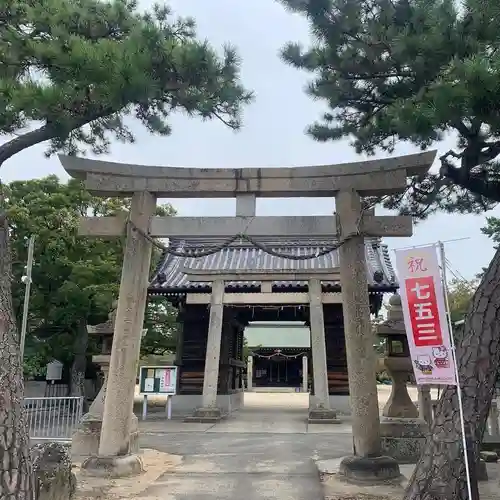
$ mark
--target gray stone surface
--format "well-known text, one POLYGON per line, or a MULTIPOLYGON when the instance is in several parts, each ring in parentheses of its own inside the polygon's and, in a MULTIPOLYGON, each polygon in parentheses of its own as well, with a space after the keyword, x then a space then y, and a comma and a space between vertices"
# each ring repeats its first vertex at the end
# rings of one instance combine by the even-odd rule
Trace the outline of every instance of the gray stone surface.
MULTIPOLYGON (((101 359, 100 368, 104 375, 103 383, 98 394, 92 403, 88 411, 83 417, 78 427, 72 437, 72 454, 78 456, 85 456, 89 457, 98 454, 104 408, 104 404, 106 392, 109 367, 109 356, 104 355, 99 357, 108 359, 101 359)), ((96 357, 94 356, 94 363, 96 357)))
MULTIPOLYGON (((330 405, 328 387, 326 348, 323 307, 321 297, 322 291, 320 279, 310 279, 308 283, 310 308, 311 351, 312 355, 314 390, 314 405, 310 410, 318 410, 320 414, 330 411, 330 405)), ((333 412, 328 412, 332 414, 326 418, 335 418, 336 416, 333 412)))
POLYGON ((310 424, 340 424, 341 420, 337 418, 336 412, 334 410, 317 408, 314 408, 309 411, 308 422, 310 424))
POLYGON ((407 438, 403 437, 399 438, 389 437, 382 437, 381 440, 382 453, 395 459, 400 464, 409 464, 417 462, 425 444, 425 438, 407 438))
POLYGON ((93 160, 72 156, 59 155, 61 163, 70 176, 85 180, 85 186, 92 192, 102 196, 130 195, 134 192, 148 190, 154 193, 160 198, 167 198, 173 194, 177 197, 233 197, 237 195, 254 194, 267 197, 296 196, 302 197, 331 196, 333 192, 354 187, 360 191, 364 196, 383 195, 401 191, 406 189, 406 176, 427 172, 435 158, 436 150, 411 155, 335 165, 325 165, 310 167, 277 168, 209 169, 165 167, 153 167, 93 160))
MULTIPOLYGON (((341 459, 317 460, 316 465, 323 484, 324 500, 401 500, 403 497, 404 489, 413 473, 416 464, 401 465, 400 469, 403 476, 400 482, 389 482, 388 484, 370 485, 369 486, 361 484, 356 485, 347 483, 338 473, 341 459)), ((499 472, 496 464, 485 464, 490 481, 480 481, 479 488, 481 500, 498 500, 500 497, 499 472)))
POLYGON ((343 296, 343 309, 347 364, 349 376, 349 386, 352 417, 353 438, 355 453, 360 456, 377 456, 381 454, 380 428, 378 398, 375 374, 375 353, 373 347, 373 332, 370 316, 368 287, 365 267, 365 246, 363 237, 358 235, 360 218, 362 217, 360 194, 351 190, 336 194, 336 209, 341 228, 339 237, 346 240, 339 248, 341 271, 341 285, 343 296))
POLYGON ((30 451, 33 467, 35 487, 35 500, 73 500, 76 489, 76 479, 72 471, 72 464, 68 447, 59 443, 49 442, 47 443, 40 443, 33 446, 30 451))
POLYGON ((128 454, 129 455, 122 456, 102 457, 96 456, 87 458, 82 464, 81 469, 82 473, 97 477, 114 478, 119 478, 138 475, 144 471, 142 460, 138 455, 128 454))
POLYGON ((311 426, 307 425, 308 395, 302 393, 274 394, 247 393, 245 407, 228 419, 214 425, 159 421, 142 423, 141 446, 183 456, 182 464, 163 476, 140 497, 159 498, 173 500, 323 500, 322 491, 314 460, 321 456, 343 456, 352 449, 352 440, 349 424, 311 426))
MULTIPOLYGON (((131 428, 133 424, 131 410, 133 406, 137 366, 146 300, 151 253, 151 243, 129 226, 127 232, 122 273, 110 362, 99 448, 99 455, 103 457, 121 456, 129 453, 131 449, 131 428)), ((150 217, 155 213, 156 198, 147 192, 133 194, 130 216, 132 222, 141 230, 148 231, 150 217)))
POLYGON ((302 392, 307 393, 309 389, 308 385, 310 384, 308 383, 309 379, 308 357, 309 356, 303 356, 302 359, 302 392))
POLYGON ((381 444, 383 454, 394 458, 401 464, 416 463, 420 457, 425 441, 428 426, 422 419, 398 418, 384 417, 381 421, 381 444))
POLYGON ((224 307, 223 303, 224 287, 224 281, 218 279, 212 283, 212 291, 210 308, 209 325, 207 341, 205 367, 204 371, 203 392, 202 402, 203 414, 207 414, 210 409, 220 415, 220 409, 217 409, 217 389, 220 357, 224 307))
MULTIPOLYGON (((246 393, 245 408, 218 424, 184 423, 178 420, 152 419, 140 423, 142 449, 150 448, 183 457, 181 463, 150 483, 145 492, 146 485, 140 487, 141 494, 131 494, 126 498, 146 500, 301 500, 401 500, 403 485, 357 486, 335 479, 341 459, 352 451, 351 425, 347 419, 339 425, 307 425, 308 400, 307 393, 246 393), (318 468, 322 471, 322 485, 318 468)), ((487 464, 490 481, 480 483, 481 500, 498 500, 500 496, 498 464, 487 464)), ((401 465, 400 470, 407 479, 411 476, 414 465, 401 465)), ((381 386, 378 393, 383 403, 388 397, 388 387, 381 386)))
POLYGON ((225 416, 219 408, 209 407, 207 408, 197 408, 194 412, 194 414, 185 418, 185 422, 206 423, 216 423, 223 419, 225 416))
POLYGON ((249 355, 247 361, 247 385, 246 390, 248 391, 252 391, 253 389, 253 356, 249 355))
POLYGON ((393 458, 385 456, 367 457, 362 457, 354 455, 342 458, 339 467, 339 473, 347 482, 355 484, 372 484, 376 485, 382 483, 393 482, 398 483, 403 479, 397 461, 393 458))
POLYGON ((486 463, 485 461, 480 459, 478 463, 477 462, 477 467, 476 472, 478 481, 486 482, 489 478, 486 463))

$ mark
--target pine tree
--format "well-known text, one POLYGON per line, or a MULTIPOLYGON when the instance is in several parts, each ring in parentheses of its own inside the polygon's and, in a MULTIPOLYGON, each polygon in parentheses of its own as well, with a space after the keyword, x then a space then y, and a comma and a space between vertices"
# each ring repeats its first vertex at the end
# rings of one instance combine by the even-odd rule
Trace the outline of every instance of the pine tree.
MULTIPOLYGON (((453 213, 481 213, 497 205, 500 199, 500 4, 495 0, 466 0, 459 5, 453 0, 281 0, 285 6, 307 17, 314 40, 308 48, 292 42, 284 48, 282 55, 285 62, 312 75, 307 91, 311 97, 324 103, 327 108, 320 120, 309 126, 308 132, 316 141, 331 141, 349 136, 357 152, 372 154, 378 151, 391 152, 399 142, 405 141, 425 149, 452 133, 456 138, 456 147, 440 156, 439 172, 413 178, 404 194, 377 200, 389 208, 424 219, 437 210, 453 213)), ((479 285, 469 308, 463 333, 458 340, 457 350, 471 467, 473 472, 494 389, 497 368, 500 362, 500 326, 497 319, 500 308, 500 253, 498 250, 479 285)), ((406 492, 406 499, 429 500, 439 498, 467 499, 456 390, 451 387, 446 389, 439 403, 431 434, 406 492)), ((477 482, 473 481, 474 494, 477 499, 477 482)))
MULTIPOLYGON (((22 150, 45 141, 49 142, 48 155, 58 151, 73 154, 87 150, 97 154, 108 152, 112 139, 133 143, 134 137, 127 125, 128 120, 137 119, 150 133, 167 136, 170 132, 168 120, 171 113, 178 110, 203 119, 217 119, 235 130, 239 127, 242 107, 251 101, 252 95, 240 84, 238 56, 228 45, 220 54, 206 42, 197 38, 193 19, 176 19, 166 5, 156 6, 149 12, 138 11, 136 0, 6 0, 0 3, 0 133, 8 138, 0 147, 0 165, 22 150)), ((0 184, 0 444, 0 488, 2 500, 27 500, 32 498, 32 491, 27 432, 22 409, 23 384, 16 325, 12 304, 9 230, 4 189, 0 184)))

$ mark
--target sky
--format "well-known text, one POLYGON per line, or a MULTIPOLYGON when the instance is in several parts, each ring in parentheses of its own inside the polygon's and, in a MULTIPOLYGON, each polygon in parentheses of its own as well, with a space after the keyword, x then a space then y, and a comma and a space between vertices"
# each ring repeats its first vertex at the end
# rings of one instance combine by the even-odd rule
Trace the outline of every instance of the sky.
MULTIPOLYGON (((134 145, 113 144, 110 154, 99 158, 114 161, 158 166, 215 167, 222 168, 280 166, 286 167, 341 163, 360 160, 365 157, 357 155, 347 140, 327 143, 317 143, 305 134, 305 128, 319 117, 325 107, 319 102, 312 101, 303 90, 310 76, 284 64, 279 57, 279 51, 287 41, 308 43, 309 36, 307 24, 304 19, 287 11, 276 0, 254 0, 247 2, 232 0, 175 0, 168 2, 177 14, 193 16, 196 20, 200 36, 209 40, 217 48, 228 42, 237 47, 242 60, 242 79, 246 87, 254 91, 257 99, 245 110, 242 130, 236 133, 226 128, 219 122, 204 122, 176 114, 171 121, 173 132, 169 138, 153 137, 138 125, 133 127, 137 140, 134 145)), ((485 215, 500 215, 500 208, 491 213, 480 216, 450 216, 439 214, 418 225, 412 238, 388 238, 384 241, 393 249, 442 241, 457 240, 446 243, 446 255, 456 273, 470 280, 489 263, 494 251, 491 241, 479 231, 485 224, 485 215)), ((20 153, 0 167, 0 177, 3 182, 43 177, 52 174, 68 179, 56 156, 46 159, 43 155, 46 145, 38 145, 20 153)), ((272 199, 258 200, 257 215, 328 215, 334 211, 333 199, 272 199)), ((189 200, 175 200, 173 204, 180 216, 219 216, 235 214, 235 200, 189 200)), ((414 147, 402 143, 394 154, 409 154, 415 152, 414 147)), ((454 146, 454 140, 450 139, 435 146, 443 153, 454 146)), ((146 9, 154 2, 142 0, 140 6, 146 9)))

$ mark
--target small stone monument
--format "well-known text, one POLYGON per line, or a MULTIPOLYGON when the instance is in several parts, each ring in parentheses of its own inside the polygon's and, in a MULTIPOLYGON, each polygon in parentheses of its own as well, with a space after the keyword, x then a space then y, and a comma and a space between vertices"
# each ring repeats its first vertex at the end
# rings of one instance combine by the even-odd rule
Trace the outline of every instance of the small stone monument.
POLYGON ((30 450, 33 469, 34 487, 34 497, 37 500, 71 500, 75 497, 76 487, 76 479, 72 469, 72 464, 69 452, 65 446, 60 443, 53 442, 35 444, 30 450))
POLYGON ((412 372, 412 365, 406 333, 400 295, 394 294, 389 301, 387 320, 377 326, 377 335, 387 339, 386 350, 383 365, 392 379, 392 391, 387 403, 383 410, 383 417, 381 421, 381 437, 383 453, 394 458, 400 463, 415 463, 419 459, 425 440, 428 427, 425 421, 419 417, 419 412, 409 395, 407 388, 407 382, 412 372))
MULTIPOLYGON (((113 309, 109 315, 109 319, 105 322, 95 326, 87 326, 89 335, 100 336, 101 354, 92 356, 92 361, 100 366, 103 376, 103 383, 98 394, 92 403, 88 411, 83 417, 81 422, 78 428, 72 437, 72 445, 71 452, 73 457, 86 457, 97 456, 101 431, 110 359, 116 314, 116 304, 114 304, 113 309)), ((131 439, 131 453, 137 453, 139 450, 138 435, 139 436, 137 417, 133 414, 132 418, 131 439)))

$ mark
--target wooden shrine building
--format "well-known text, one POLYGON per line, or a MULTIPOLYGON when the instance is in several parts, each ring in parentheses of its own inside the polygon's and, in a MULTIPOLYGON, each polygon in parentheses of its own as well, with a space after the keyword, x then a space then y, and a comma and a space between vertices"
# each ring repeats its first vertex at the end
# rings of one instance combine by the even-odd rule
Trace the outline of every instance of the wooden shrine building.
MULTIPOLYGON (((235 243, 215 254, 200 258, 180 257, 164 253, 149 287, 149 295, 164 295, 179 311, 178 320, 181 324, 176 360, 179 371, 177 396, 173 398, 174 409, 186 413, 201 405, 209 323, 210 283, 191 282, 185 270, 205 272, 223 272, 293 269, 330 269, 339 267, 339 256, 337 250, 310 260, 291 260, 270 255, 248 243, 235 243)), ((237 408, 241 403, 242 380, 246 372, 246 362, 243 358, 243 336, 245 327, 252 321, 301 321, 309 325, 309 301, 306 281, 274 281, 266 292, 264 288, 267 284, 254 281, 235 281, 225 283, 224 315, 231 320, 226 322, 222 337, 218 389, 219 404, 225 408, 237 408)), ((348 399, 349 392, 342 306, 342 294, 338 278, 322 284, 328 378, 328 390, 332 407, 344 413, 349 412, 348 399)), ((365 243, 365 265, 369 291, 371 313, 377 314, 381 307, 383 293, 395 291, 397 287, 396 277, 390 260, 388 247, 378 238, 366 238, 365 243)), ((332 245, 332 241, 304 240, 300 241, 269 241, 265 243, 279 254, 304 255, 321 253, 324 248, 332 245)), ((171 241, 170 248, 199 252, 215 244, 195 239, 191 241, 171 241)), ((309 367, 315 362, 311 358, 309 367)))

